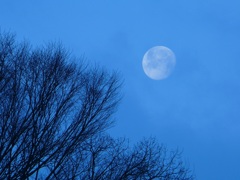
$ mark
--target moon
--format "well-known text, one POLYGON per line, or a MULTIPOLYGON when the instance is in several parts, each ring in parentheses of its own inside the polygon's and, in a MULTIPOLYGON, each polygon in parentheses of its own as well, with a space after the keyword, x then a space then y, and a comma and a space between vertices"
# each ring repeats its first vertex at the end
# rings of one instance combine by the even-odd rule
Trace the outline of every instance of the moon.
POLYGON ((166 78, 171 74, 175 67, 176 63, 176 59, 174 54, 172 50, 164 46, 156 46, 151 48, 144 54, 144 56, 142 62, 143 69, 146 75, 150 78, 154 80, 161 80, 166 78))

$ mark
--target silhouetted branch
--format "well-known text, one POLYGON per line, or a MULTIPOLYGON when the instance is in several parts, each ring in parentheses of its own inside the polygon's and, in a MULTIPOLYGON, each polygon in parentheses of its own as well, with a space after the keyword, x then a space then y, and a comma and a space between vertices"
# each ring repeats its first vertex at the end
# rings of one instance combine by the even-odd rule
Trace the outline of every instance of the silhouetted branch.
POLYGON ((61 46, 49 45, 45 47, 33 49, 26 43, 17 44, 13 35, 0 33, 0 179, 86 179, 95 180, 112 179, 116 180, 135 179, 193 179, 190 172, 184 165, 180 158, 181 154, 177 150, 169 154, 164 146, 160 146, 154 139, 143 140, 131 149, 126 139, 114 139, 104 133, 113 123, 112 117, 120 100, 119 91, 121 84, 116 73, 110 74, 96 66, 92 68, 81 61, 78 65, 72 62, 73 58, 61 46))

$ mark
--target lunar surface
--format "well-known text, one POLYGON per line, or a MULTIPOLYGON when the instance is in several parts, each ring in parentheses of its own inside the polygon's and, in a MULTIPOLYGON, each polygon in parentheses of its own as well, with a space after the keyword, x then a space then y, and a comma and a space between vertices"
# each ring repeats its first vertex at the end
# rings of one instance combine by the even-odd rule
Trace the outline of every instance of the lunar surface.
POLYGON ((150 48, 145 54, 142 61, 142 63, 143 69, 146 75, 150 78, 156 80, 161 80, 166 78, 171 74, 174 69, 176 63, 176 59, 174 54, 173 51, 168 48, 164 46, 157 46, 150 48))

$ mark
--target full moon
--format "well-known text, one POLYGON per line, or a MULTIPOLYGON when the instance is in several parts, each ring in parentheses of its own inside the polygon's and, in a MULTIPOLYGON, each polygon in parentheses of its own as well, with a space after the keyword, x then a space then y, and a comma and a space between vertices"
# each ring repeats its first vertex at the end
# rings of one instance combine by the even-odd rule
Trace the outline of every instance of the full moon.
POLYGON ((146 75, 150 78, 156 80, 161 80, 166 78, 171 74, 174 69, 176 63, 176 59, 174 54, 172 50, 164 46, 156 46, 151 48, 144 54, 144 56, 142 62, 143 69, 146 75))

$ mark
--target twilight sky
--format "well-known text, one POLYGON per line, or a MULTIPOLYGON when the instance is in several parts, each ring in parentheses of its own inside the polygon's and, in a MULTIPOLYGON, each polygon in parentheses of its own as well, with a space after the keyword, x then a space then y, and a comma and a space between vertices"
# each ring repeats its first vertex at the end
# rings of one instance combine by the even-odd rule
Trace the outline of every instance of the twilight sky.
POLYGON ((79 57, 83 55, 91 62, 104 66, 110 71, 115 70, 119 71, 124 82, 122 90, 124 97, 116 114, 116 126, 109 131, 114 137, 124 136, 135 142, 144 137, 154 136, 170 149, 178 148, 183 151, 183 157, 195 171, 198 180, 235 180, 240 179, 240 171, 239 167, 240 157, 240 41, 240 0, 117 0, 75 0, 69 1, 57 0, 25 1, 9 0, 0 0, 0 30, 15 32, 19 41, 26 40, 35 46, 54 41, 60 42, 75 55, 79 57), (142 68, 142 59, 145 52, 150 48, 158 45, 167 46, 175 52, 177 63, 175 69, 171 76, 165 80, 157 81, 152 80, 145 75, 142 68))

